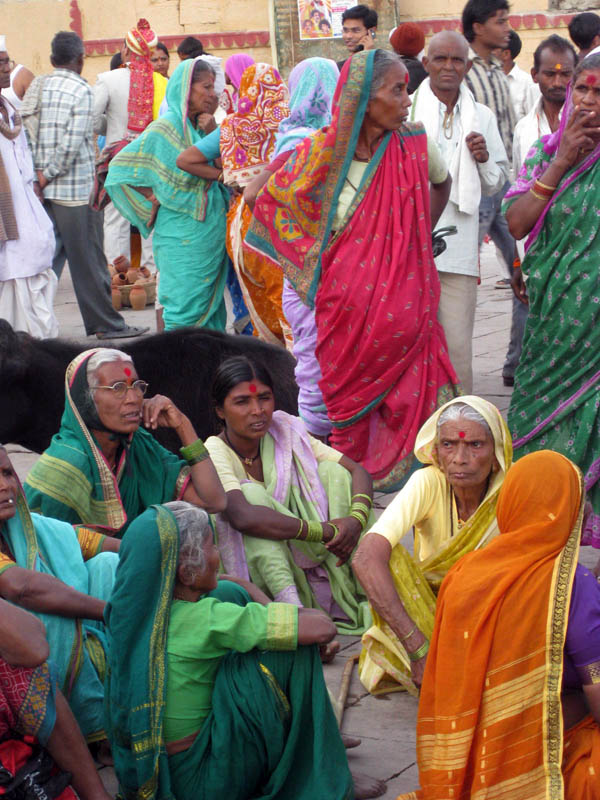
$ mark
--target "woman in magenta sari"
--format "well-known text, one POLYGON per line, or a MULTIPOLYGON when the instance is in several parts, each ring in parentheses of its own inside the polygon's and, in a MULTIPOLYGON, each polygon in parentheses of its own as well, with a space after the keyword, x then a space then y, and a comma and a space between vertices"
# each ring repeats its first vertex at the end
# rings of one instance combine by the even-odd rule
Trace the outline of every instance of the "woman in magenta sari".
POLYGON ((406 123, 410 101, 406 90, 408 73, 398 56, 386 51, 372 50, 356 54, 345 64, 335 93, 332 123, 298 145, 286 164, 269 181, 256 203, 254 220, 245 242, 281 265, 286 277, 304 302, 314 307, 317 327, 316 355, 323 375, 320 385, 332 427, 330 445, 364 466, 375 479, 378 489, 391 490, 400 486, 414 468, 413 450, 417 431, 430 414, 457 393, 457 379, 447 353, 444 333, 436 318, 440 291, 431 248, 431 230, 446 204, 451 183, 436 146, 428 141, 422 125, 406 123))

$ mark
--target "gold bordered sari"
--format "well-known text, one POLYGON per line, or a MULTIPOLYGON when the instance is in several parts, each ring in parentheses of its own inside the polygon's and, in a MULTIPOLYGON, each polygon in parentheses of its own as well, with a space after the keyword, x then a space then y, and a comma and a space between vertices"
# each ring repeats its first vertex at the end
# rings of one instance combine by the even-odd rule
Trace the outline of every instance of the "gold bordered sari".
MULTIPOLYGON (((563 732, 561 700, 563 656, 572 587, 579 550, 585 495, 580 471, 566 458, 549 450, 525 456, 508 473, 498 502, 497 517, 501 534, 482 551, 466 555, 447 575, 439 595, 434 629, 421 692, 417 730, 417 754, 422 790, 401 797, 428 800, 465 797, 501 800, 524 800, 530 798, 561 800, 565 797, 563 782, 563 732)), ((583 787, 568 798, 593 797, 583 787)), ((583 773, 592 773, 583 763, 583 773)), ((598 737, 597 727, 589 735, 598 737)))
MULTIPOLYGON (((396 589, 407 613, 427 638, 432 636, 436 604, 436 594, 446 573, 464 555, 487 544, 498 532, 496 521, 496 504, 505 475, 512 462, 512 447, 509 431, 498 409, 484 399, 474 396, 464 396, 453 399, 435 412, 422 427, 416 438, 415 454, 419 461, 438 473, 445 511, 442 518, 443 529, 427 530, 428 521, 415 520, 415 556, 411 555, 402 544, 397 544, 392 551, 389 566, 396 589), (468 404, 485 419, 492 433, 495 445, 495 453, 500 469, 492 475, 486 495, 475 513, 461 527, 451 489, 437 465, 435 450, 438 420, 443 411, 456 403, 468 404), (427 535, 435 541, 428 547, 429 555, 419 558, 420 542, 427 535)), ((360 680, 370 693, 378 694, 405 689, 416 696, 417 690, 412 680, 409 660, 403 645, 387 623, 371 608, 374 624, 362 637, 363 648, 359 664, 360 680)), ((402 503, 402 494, 410 491, 409 484, 393 503, 402 503)), ((377 531, 377 522, 372 530, 377 531)))

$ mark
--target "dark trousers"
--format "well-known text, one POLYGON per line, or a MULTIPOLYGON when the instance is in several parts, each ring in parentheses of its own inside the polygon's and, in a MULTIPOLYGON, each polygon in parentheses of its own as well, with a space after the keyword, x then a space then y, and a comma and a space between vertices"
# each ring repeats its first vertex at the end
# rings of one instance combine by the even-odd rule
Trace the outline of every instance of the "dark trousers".
POLYGON ((86 335, 123 329, 126 325, 123 317, 113 308, 111 298, 111 281, 103 248, 103 225, 102 212, 94 211, 87 205, 77 206, 63 206, 47 199, 44 206, 53 222, 56 241, 56 248, 53 263, 53 269, 59 278, 67 259, 76 297, 83 320, 86 335))

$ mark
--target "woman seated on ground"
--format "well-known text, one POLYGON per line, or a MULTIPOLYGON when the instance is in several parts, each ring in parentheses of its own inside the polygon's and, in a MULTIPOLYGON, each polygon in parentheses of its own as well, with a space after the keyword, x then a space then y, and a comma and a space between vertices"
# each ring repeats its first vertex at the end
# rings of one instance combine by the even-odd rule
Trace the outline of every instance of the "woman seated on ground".
MULTIPOLYGON (((317 647, 301 646, 327 643, 335 636, 335 627, 323 612, 272 602, 252 584, 217 580, 219 557, 206 513, 186 503, 176 502, 150 509, 130 527, 124 539, 115 587, 106 615, 111 651, 107 691, 108 727, 121 794, 129 800, 174 797, 178 800, 224 797, 234 800, 245 798, 309 799, 320 797, 343 800, 356 796, 345 753, 324 682, 317 647)), ((375 796, 384 787, 377 781, 369 793, 357 786, 356 797, 375 796)))
POLYGON ((421 683, 429 640, 432 634, 437 590, 448 569, 465 553, 484 546, 498 532, 495 513, 499 490, 513 458, 510 436, 498 409, 488 402, 475 396, 463 396, 450 401, 432 415, 416 437, 415 456, 428 467, 417 470, 361 542, 353 561, 353 568, 370 601, 374 624, 364 635, 359 671, 361 682, 374 694, 404 689, 416 694, 421 683), (414 525, 414 557, 399 543, 414 525))
MULTIPOLYGON (((43 623, 27 612, 0 599, 0 739, 2 746, 3 760, 7 753, 8 739, 14 743, 16 751, 10 750, 17 764, 31 756, 31 748, 22 742, 22 736, 33 737, 52 757, 57 767, 65 773, 71 773, 70 783, 82 800, 110 800, 110 795, 106 792, 69 705, 57 684, 56 669, 51 661, 47 661, 49 650, 43 623)), ((36 774, 30 796, 34 796, 40 776, 36 774)))
POLYGON ((82 528, 76 532, 71 524, 30 513, 21 485, 4 448, 0 446, 0 596, 37 614, 45 622, 52 660, 57 667, 59 684, 67 690, 67 699, 88 742, 104 741, 103 685, 106 642, 103 621, 104 608, 111 591, 118 559, 119 541, 82 528))
POLYGON ((422 790, 405 797, 431 799, 440 797, 440 785, 449 797, 531 798, 591 799, 600 797, 600 687, 596 681, 600 662, 600 589, 592 573, 577 563, 585 497, 581 472, 565 457, 547 450, 524 456, 508 472, 498 501, 497 516, 500 535, 482 550, 467 555, 449 572, 440 590, 431 647, 422 686, 417 729, 417 754, 422 790))
POLYGON ((25 488, 31 510, 73 523, 97 527, 111 535, 121 537, 130 522, 151 505, 182 498, 212 512, 223 511, 226 502, 224 492, 207 452, 189 420, 168 397, 159 395, 143 400, 149 384, 139 379, 131 358, 126 353, 111 349, 95 349, 82 352, 68 365, 65 382, 66 402, 60 429, 45 452, 30 471, 25 488), (148 431, 140 428, 141 422, 149 429, 172 428, 182 440, 181 458, 163 448, 148 431))
POLYGON ((244 357, 232 357, 222 363, 215 374, 212 391, 216 413, 223 426, 222 434, 208 438, 206 443, 227 496, 227 509, 216 517, 218 545, 225 571, 240 578, 249 579, 275 600, 308 607, 321 607, 335 621, 340 633, 361 634, 369 620, 366 599, 347 562, 368 522, 372 500, 372 483, 369 475, 362 467, 308 434, 302 421, 282 411, 274 411, 273 381, 266 369, 244 357))

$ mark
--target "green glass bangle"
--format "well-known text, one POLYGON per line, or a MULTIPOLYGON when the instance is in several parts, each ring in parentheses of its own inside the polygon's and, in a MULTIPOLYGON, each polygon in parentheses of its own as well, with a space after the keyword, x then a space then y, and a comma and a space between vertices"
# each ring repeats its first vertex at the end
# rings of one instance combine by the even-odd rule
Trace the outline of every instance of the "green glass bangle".
POLYGON ((321 521, 308 521, 308 531, 304 541, 311 542, 323 542, 323 529, 321 521))
POLYGON ((405 636, 401 637, 399 637, 402 642, 406 641, 417 629, 417 628, 416 624, 411 631, 405 636))
POLYGON ((352 503, 350 510, 352 512, 364 514, 365 520, 369 518, 370 510, 365 504, 359 503, 352 503))
POLYGON ((187 461, 191 465, 199 462, 209 457, 210 455, 201 438, 199 438, 195 441, 188 445, 181 447, 179 451, 183 459, 187 461))
POLYGON ((294 538, 296 539, 300 539, 303 532, 303 526, 304 522, 301 518, 299 521, 299 528, 294 538))
POLYGON ((349 516, 352 518, 356 519, 361 527, 361 533, 365 528, 367 524, 367 522, 362 515, 356 512, 351 512, 349 516))
POLYGON ((340 534, 339 528, 334 524, 330 522, 328 522, 329 526, 333 529, 334 533, 333 537, 331 539, 328 544, 332 544, 340 534))
POLYGON ((429 641, 425 641, 423 645, 415 651, 408 653, 408 656, 411 661, 415 662, 419 660, 424 657, 427 653, 429 649, 429 641))
POLYGON ((357 493, 352 496, 352 503, 354 504, 355 499, 358 498, 364 498, 367 502, 369 509, 372 505, 372 499, 369 495, 362 493, 357 493))
POLYGON ((202 462, 208 458, 210 457, 208 452, 207 450, 206 454, 201 456, 189 459, 185 459, 188 466, 192 467, 197 464, 202 462))

